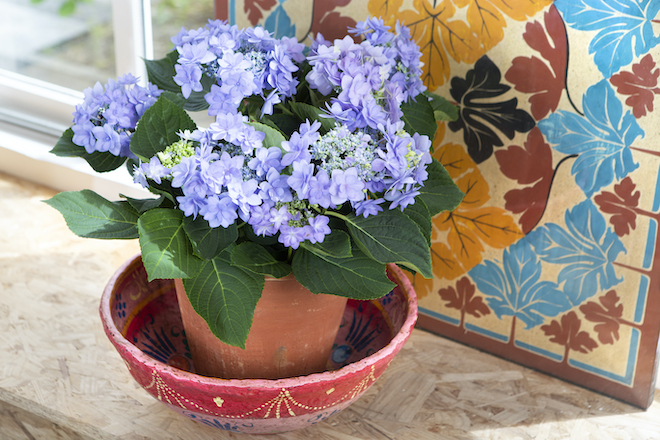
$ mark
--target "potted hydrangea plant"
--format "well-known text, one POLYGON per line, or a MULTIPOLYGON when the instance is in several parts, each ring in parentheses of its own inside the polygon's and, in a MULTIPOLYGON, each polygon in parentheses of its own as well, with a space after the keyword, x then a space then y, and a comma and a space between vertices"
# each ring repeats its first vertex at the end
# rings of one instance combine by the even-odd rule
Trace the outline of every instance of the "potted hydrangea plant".
MULTIPOLYGON (((431 278, 431 218, 441 211, 454 209, 463 196, 441 164, 432 157, 432 140, 439 120, 455 117, 456 109, 441 97, 426 92, 421 80, 421 54, 404 25, 392 29, 373 17, 348 30, 353 35, 330 43, 319 34, 309 49, 291 38, 275 39, 261 27, 241 29, 216 20, 197 30, 182 29, 172 40, 176 48, 163 59, 146 62, 150 83, 143 86, 131 75, 85 90, 84 102, 75 108, 73 126, 64 133, 52 152, 58 155, 83 157, 96 171, 105 172, 126 164, 135 181, 154 194, 154 198, 110 201, 89 190, 61 193, 46 202, 62 213, 72 231, 82 237, 110 239, 139 239, 143 263, 150 279, 179 279, 179 301, 194 357, 211 357, 220 349, 224 360, 265 349, 251 338, 269 310, 280 320, 264 334, 283 333, 282 322, 301 323, 304 336, 314 328, 328 327, 331 335, 301 343, 307 347, 325 344, 316 356, 323 362, 302 360, 306 368, 281 369, 283 342, 272 342, 266 357, 280 366, 269 372, 209 368, 204 374, 226 377, 280 377, 317 371, 325 364, 346 298, 375 299, 387 294, 394 286, 385 273, 388 262, 431 278), (312 321, 294 315, 299 292, 317 302, 326 297, 331 314, 318 303, 302 307, 312 321), (207 127, 197 127, 187 112, 206 111, 216 120, 207 127), (209 329, 215 342, 193 342, 193 327, 209 329), (280 298, 291 298, 280 307, 270 303, 269 285, 280 285, 280 298), (310 309, 321 310, 317 315, 308 315, 310 309)), ((287 357, 296 349, 284 347, 287 357)))

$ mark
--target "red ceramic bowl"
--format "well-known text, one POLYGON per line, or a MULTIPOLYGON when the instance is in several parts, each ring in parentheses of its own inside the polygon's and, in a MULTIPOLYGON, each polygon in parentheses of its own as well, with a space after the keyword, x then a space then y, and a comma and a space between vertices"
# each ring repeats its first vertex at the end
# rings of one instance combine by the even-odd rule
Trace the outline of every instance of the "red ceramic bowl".
POLYGON ((106 334, 126 363, 134 379, 153 396, 180 414, 207 425, 225 430, 249 433, 270 433, 301 429, 319 422, 345 408, 362 395, 384 371, 410 335, 417 317, 417 299, 410 283, 398 267, 389 264, 387 273, 397 285, 389 295, 374 301, 348 301, 326 372, 277 380, 212 378, 196 374, 184 334, 172 279, 148 282, 139 254, 120 267, 107 284, 101 300, 100 312, 106 334))

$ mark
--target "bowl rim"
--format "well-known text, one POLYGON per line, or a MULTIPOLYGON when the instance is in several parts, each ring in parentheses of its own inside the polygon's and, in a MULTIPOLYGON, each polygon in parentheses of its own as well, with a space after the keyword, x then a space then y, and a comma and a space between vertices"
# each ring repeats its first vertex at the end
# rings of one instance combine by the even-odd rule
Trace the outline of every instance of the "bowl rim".
POLYGON ((303 385, 334 380, 350 374, 355 374, 379 363, 394 353, 398 352, 409 337, 416 323, 418 312, 417 296, 410 281, 399 267, 391 263, 387 264, 388 269, 393 273, 397 284, 403 288, 408 299, 408 313, 399 331, 386 346, 362 359, 356 362, 348 364, 336 370, 314 373, 304 376, 300 376, 277 379, 228 379, 204 376, 168 365, 149 356, 125 338, 119 329, 115 326, 110 309, 110 298, 120 277, 132 266, 141 262, 141 254, 138 254, 124 262, 114 273, 107 283, 102 294, 99 309, 105 332, 115 347, 120 348, 141 364, 151 364, 160 373, 196 382, 198 385, 216 387, 256 388, 278 390, 285 388, 294 388, 303 385))

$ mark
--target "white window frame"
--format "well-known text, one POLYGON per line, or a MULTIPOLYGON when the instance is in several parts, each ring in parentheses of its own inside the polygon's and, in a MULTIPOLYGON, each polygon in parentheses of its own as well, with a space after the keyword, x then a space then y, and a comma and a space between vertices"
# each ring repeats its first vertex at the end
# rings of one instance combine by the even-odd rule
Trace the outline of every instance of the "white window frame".
MULTIPOLYGON (((83 93, 5 70, 0 69, 0 172, 12 175, 60 190, 79 190, 85 188, 93 189, 108 198, 115 199, 119 193, 143 198, 148 193, 131 182, 130 177, 123 167, 113 172, 98 174, 81 158, 60 158, 47 152, 54 146, 62 132, 70 126, 75 105, 83 100, 83 93)), ((129 72, 140 77, 146 83, 146 72, 143 59, 153 59, 153 38, 152 34, 150 0, 112 0, 115 50, 117 77, 129 72)), ((99 78, 103 84, 108 78, 99 78)))

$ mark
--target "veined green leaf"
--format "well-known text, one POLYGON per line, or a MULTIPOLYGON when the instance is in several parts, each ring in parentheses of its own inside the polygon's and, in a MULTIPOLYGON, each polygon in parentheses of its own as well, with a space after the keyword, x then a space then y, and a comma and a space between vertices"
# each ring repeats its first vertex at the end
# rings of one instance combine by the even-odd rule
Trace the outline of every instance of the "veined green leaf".
POLYGON ((375 260, 381 263, 394 263, 406 266, 428 278, 432 278, 432 266, 429 245, 417 224, 406 215, 397 210, 385 210, 376 215, 365 218, 349 214, 346 221, 351 235, 362 251, 375 260))
POLYGON ((227 228, 220 227, 214 228, 210 227, 207 220, 200 216, 196 218, 188 217, 184 217, 183 222, 184 230, 188 236, 193 246, 194 252, 202 258, 208 260, 215 258, 222 251, 235 242, 238 237, 238 233, 236 224, 232 224, 227 228))
POLYGON ((108 172, 116 169, 126 162, 126 158, 115 156, 108 152, 99 152, 87 153, 84 147, 78 146, 72 142, 73 132, 70 127, 62 135, 50 152, 61 157, 80 157, 87 161, 92 168, 98 172, 108 172))
POLYGON ((253 127, 257 130, 262 132, 266 135, 263 141, 263 147, 268 148, 274 146, 281 148, 281 143, 287 139, 285 137, 280 130, 264 124, 257 122, 250 122, 247 124, 253 127))
POLYGON ((313 244, 307 241, 303 242, 299 245, 311 252, 320 256, 328 256, 338 258, 349 258, 352 254, 351 250, 350 237, 347 233, 341 230, 334 229, 331 233, 325 237, 323 242, 313 244))
POLYGON ((141 214, 151 209, 157 208, 162 205, 166 197, 162 195, 158 198, 141 199, 137 199, 125 196, 120 194, 121 197, 125 198, 129 205, 134 209, 140 214, 141 214))
POLYGON ((428 97, 431 105, 433 109, 434 116, 437 121, 454 121, 458 119, 459 115, 458 107, 450 102, 442 96, 428 92, 425 92, 424 95, 428 97))
POLYGON ((417 102, 406 102, 401 105, 401 109, 403 113, 404 130, 412 136, 415 133, 428 136, 431 141, 433 140, 437 129, 437 124, 434 115, 434 110, 425 95, 421 94, 415 98, 417 102))
POLYGON ((164 150, 170 145, 180 140, 180 137, 176 134, 181 131, 188 130, 192 131, 196 129, 196 125, 185 110, 168 99, 166 95, 162 95, 158 99, 143 115, 130 142, 130 150, 144 162, 148 162, 155 154, 164 150))
POLYGON ((180 107, 182 107, 185 105, 186 101, 181 94, 178 94, 167 90, 162 92, 160 96, 168 100, 174 104, 180 107))
POLYGON ((173 209, 157 208, 145 212, 138 220, 139 239, 142 256, 142 260, 150 281, 154 279, 185 278, 195 276, 201 268, 203 261, 193 255, 193 247, 184 231, 182 211, 173 209))
POLYGON ((252 324, 254 311, 263 291, 264 283, 264 276, 241 267, 232 266, 230 260, 232 245, 213 260, 204 261, 199 274, 192 278, 182 280, 189 299, 195 311, 206 321, 214 335, 227 344, 243 348, 252 324))
POLYGON ((62 192, 44 202, 56 209, 63 215, 68 226, 72 232, 81 237, 107 239, 130 239, 138 237, 137 223, 139 214, 126 202, 111 202, 91 190, 81 190, 83 191, 62 192))
POLYGON ((363 300, 380 298, 390 292, 395 285, 388 278, 386 274, 386 265, 377 262, 365 255, 359 250, 353 250, 353 257, 344 259, 317 255, 301 247, 295 252, 292 265, 297 281, 314 293, 321 293, 334 294, 350 298, 363 300))
POLYGON ((231 265, 241 267, 260 274, 271 276, 275 278, 281 278, 291 274, 291 266, 284 262, 276 260, 265 248, 258 244, 250 241, 246 241, 234 247, 231 252, 231 265))
MULTIPOLYGON (((158 60, 144 60, 147 71, 149 81, 163 90, 181 95, 181 87, 174 82, 173 78, 176 74, 174 65, 177 63, 178 55, 177 51, 173 50, 164 57, 158 60)), ((209 90, 213 81, 209 76, 203 76, 201 80, 203 90, 199 92, 192 92, 188 99, 186 99, 183 108, 190 111, 199 111, 206 110, 209 106, 204 97, 209 90)))
POLYGON ((126 168, 126 169, 129 173, 131 177, 134 177, 135 171, 137 167, 139 167, 140 163, 139 159, 132 158, 128 158, 125 164, 126 168))
POLYGON ((284 114, 274 114, 272 115, 265 115, 261 118, 261 122, 268 126, 276 129, 284 134, 288 139, 292 133, 298 130, 301 122, 298 117, 294 115, 284 114))
POLYGON ((149 82, 159 87, 160 89, 176 93, 180 92, 180 87, 174 82, 173 78, 176 74, 174 66, 176 64, 178 57, 178 51, 172 50, 163 58, 156 60, 144 60, 147 72, 149 82))
POLYGON ((417 199, 415 203, 406 207, 403 212, 406 215, 418 225, 429 246, 431 245, 432 223, 432 218, 429 210, 423 200, 417 199))
POLYGON ((427 166, 428 177, 420 191, 419 199, 423 200, 429 210, 431 215, 434 216, 443 211, 452 211, 459 205, 465 195, 456 185, 453 180, 444 167, 434 158, 433 162, 427 166))

